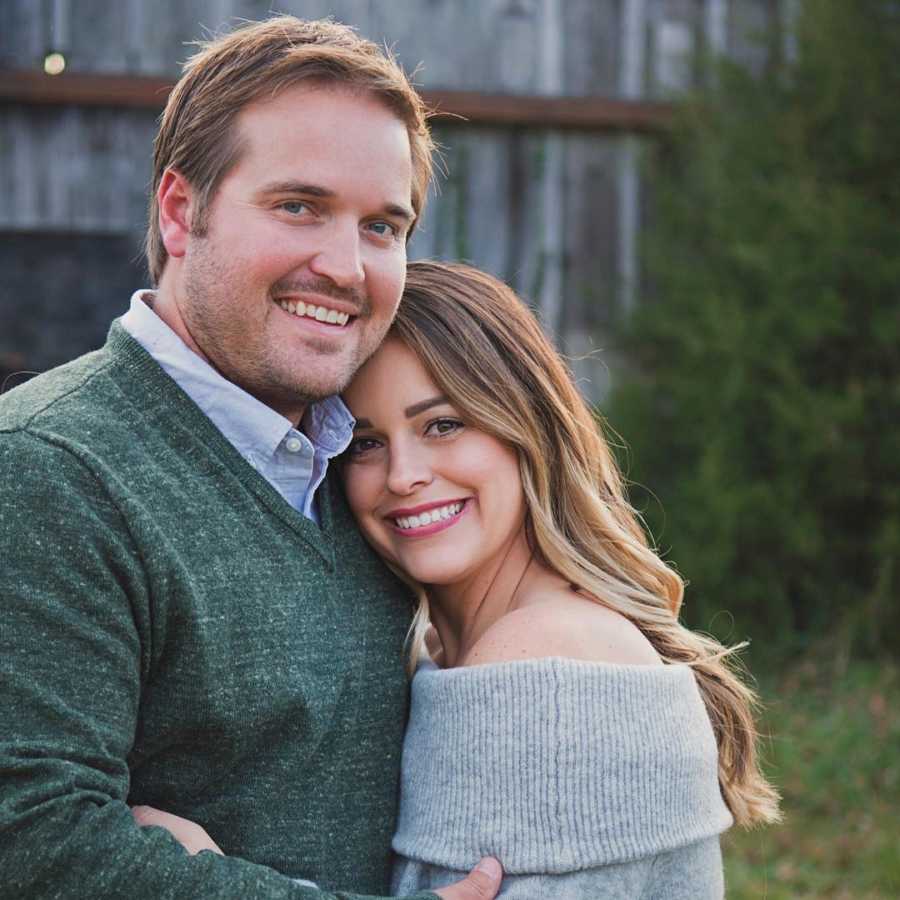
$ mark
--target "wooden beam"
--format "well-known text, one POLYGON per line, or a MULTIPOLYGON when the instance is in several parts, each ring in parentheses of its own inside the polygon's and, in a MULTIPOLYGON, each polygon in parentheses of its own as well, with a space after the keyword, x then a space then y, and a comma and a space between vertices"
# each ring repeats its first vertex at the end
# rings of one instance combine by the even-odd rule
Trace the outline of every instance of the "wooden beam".
POLYGON ((422 90, 422 95, 429 107, 435 110, 437 120, 451 122, 459 117, 471 124, 584 130, 656 131, 666 127, 671 117, 671 107, 666 104, 641 101, 627 101, 596 96, 549 96, 498 94, 462 91, 422 90))
POLYGON ((14 103, 48 105, 102 106, 161 110, 173 85, 173 80, 129 75, 104 75, 81 73, 66 73, 55 76, 32 70, 0 70, 0 103, 14 103))
MULTIPOLYGON (((671 116, 671 107, 667 104, 642 101, 626 101, 595 96, 579 97, 561 97, 483 93, 479 92, 423 89, 421 93, 427 105, 434 110, 434 122, 494 126, 637 132, 656 131, 666 128, 671 116)), ((94 106, 161 110, 173 84, 172 80, 142 76, 69 73, 53 76, 30 70, 0 70, 0 103, 94 106)))

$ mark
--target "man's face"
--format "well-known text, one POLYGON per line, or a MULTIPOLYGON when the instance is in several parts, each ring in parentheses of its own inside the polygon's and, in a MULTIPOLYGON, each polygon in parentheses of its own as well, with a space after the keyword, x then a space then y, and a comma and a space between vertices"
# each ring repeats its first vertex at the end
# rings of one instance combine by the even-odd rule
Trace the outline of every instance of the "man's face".
POLYGON ((339 392, 382 340, 395 313, 405 283, 406 235, 412 221, 410 144, 405 124, 375 97, 341 88, 298 86, 281 91, 273 100, 250 104, 235 123, 244 146, 238 162, 224 178, 212 199, 205 236, 191 235, 183 260, 183 286, 178 299, 180 314, 196 346, 224 376, 295 422, 308 402, 339 392))

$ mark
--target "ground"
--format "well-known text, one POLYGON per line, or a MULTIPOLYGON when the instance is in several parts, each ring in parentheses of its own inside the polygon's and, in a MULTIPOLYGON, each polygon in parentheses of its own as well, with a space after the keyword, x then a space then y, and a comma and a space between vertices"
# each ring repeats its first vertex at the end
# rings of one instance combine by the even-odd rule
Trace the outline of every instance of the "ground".
POLYGON ((900 717, 900 667, 895 663, 839 663, 827 658, 793 665, 787 674, 759 682, 766 709, 762 723, 770 736, 765 745, 766 769, 784 794, 785 823, 780 826, 752 832, 731 831, 723 841, 729 900, 886 900, 900 897, 900 717))

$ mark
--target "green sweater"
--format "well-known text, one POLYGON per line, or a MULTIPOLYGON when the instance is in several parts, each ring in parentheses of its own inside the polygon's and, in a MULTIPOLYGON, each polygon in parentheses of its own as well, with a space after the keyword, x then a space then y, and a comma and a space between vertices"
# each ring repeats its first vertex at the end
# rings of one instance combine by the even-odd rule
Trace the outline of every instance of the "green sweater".
POLYGON ((36 378, 0 399, 0 897, 103 898, 326 898, 339 889, 364 894, 387 894, 408 688, 401 648, 411 612, 408 594, 360 538, 333 477, 319 489, 321 528, 295 511, 242 457, 138 343, 115 323, 105 348, 36 378), (200 822, 229 856, 187 855, 163 829, 135 827, 127 804, 149 804, 200 822), (312 879, 323 891, 297 885, 292 878, 312 879))

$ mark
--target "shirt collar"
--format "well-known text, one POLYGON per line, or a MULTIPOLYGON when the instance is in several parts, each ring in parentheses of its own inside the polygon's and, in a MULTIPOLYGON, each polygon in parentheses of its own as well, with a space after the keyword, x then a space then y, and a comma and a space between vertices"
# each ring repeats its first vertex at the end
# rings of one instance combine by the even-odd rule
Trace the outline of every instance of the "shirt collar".
MULTIPOLYGON (((290 421, 218 373, 212 366, 191 350, 181 339, 152 309, 154 291, 138 290, 132 296, 129 310, 120 322, 188 395, 243 456, 253 453, 271 456, 288 436, 297 432, 290 421)), ((355 421, 340 397, 332 396, 309 405, 302 421, 303 432, 317 451, 330 458, 343 451, 350 442, 355 421)))

